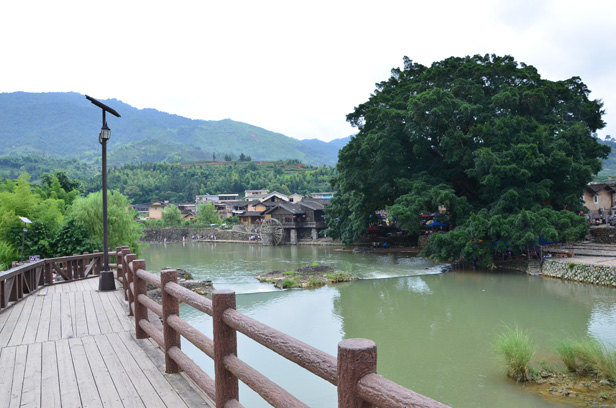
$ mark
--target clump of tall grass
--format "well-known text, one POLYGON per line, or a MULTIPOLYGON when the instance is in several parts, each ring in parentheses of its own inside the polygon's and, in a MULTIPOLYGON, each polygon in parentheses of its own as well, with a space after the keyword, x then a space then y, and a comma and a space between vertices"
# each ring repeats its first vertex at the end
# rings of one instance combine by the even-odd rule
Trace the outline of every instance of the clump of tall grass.
POLYGON ((594 339, 587 339, 580 341, 561 342, 557 347, 557 351, 569 371, 580 372, 595 372, 612 382, 616 382, 616 351, 610 350, 610 348, 594 339))
POLYGON ((576 347, 574 343, 569 341, 561 341, 556 345, 555 349, 561 359, 565 365, 568 371, 573 372, 577 372, 580 368, 576 359, 576 347))
POLYGON ((535 349, 527 333, 516 326, 515 328, 505 327, 503 332, 497 335, 494 344, 495 350, 504 356, 508 371, 508 375, 518 381, 527 381, 531 379, 531 371, 529 365, 530 360, 533 354, 535 349))

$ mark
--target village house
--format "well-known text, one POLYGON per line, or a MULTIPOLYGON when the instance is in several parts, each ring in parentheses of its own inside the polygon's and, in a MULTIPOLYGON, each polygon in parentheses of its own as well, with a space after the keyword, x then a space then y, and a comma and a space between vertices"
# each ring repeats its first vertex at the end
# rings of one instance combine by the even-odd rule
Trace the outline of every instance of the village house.
POLYGON ((197 205, 192 203, 178 203, 177 206, 181 213, 181 219, 184 220, 191 220, 196 219, 196 209, 197 205))
POLYGON ((290 198, 286 195, 275 191, 272 192, 262 197, 258 200, 263 203, 271 203, 284 202, 288 202, 290 198))
POLYGON ((259 199, 267 195, 269 191, 270 190, 245 190, 244 198, 247 200, 259 199))
POLYGON ((256 225, 260 224, 265 219, 263 211, 246 211, 238 216, 238 218, 241 224, 249 226, 256 225))
POLYGON ((165 206, 169 203, 168 201, 162 202, 157 201, 150 204, 148 210, 148 218, 152 220, 158 220, 162 219, 162 212, 165 206))
POLYGON ((317 199, 332 199, 336 192, 316 192, 311 194, 311 197, 317 199))
POLYGON ((244 190, 245 200, 229 200, 229 198, 237 197, 237 194, 203 195, 196 196, 195 201, 197 205, 210 202, 214 204, 222 218, 234 216, 238 218, 241 224, 248 226, 256 226, 270 218, 274 218, 279 221, 285 230, 285 240, 293 244, 297 243, 298 239, 316 239, 320 230, 327 228, 324 218, 324 207, 329 204, 329 198, 323 198, 333 196, 333 192, 315 193, 309 198, 296 193, 288 196, 276 191, 270 192, 264 188, 257 190, 244 190))
POLYGON ((240 194, 232 193, 223 193, 225 194, 205 195, 197 195, 195 198, 195 204, 199 205, 198 204, 202 202, 220 202, 238 200, 240 194))
POLYGON ((219 199, 219 195, 198 195, 195 197, 195 201, 196 205, 197 205, 203 202, 216 202, 220 201, 219 199))
POLYGON ((324 209, 329 204, 329 200, 323 199, 303 198, 300 203, 281 202, 269 209, 264 213, 264 217, 270 216, 270 217, 278 220, 282 225, 285 231, 284 240, 293 245, 300 239, 318 239, 318 232, 327 228, 324 216, 324 209))
POLYGON ((130 207, 136 211, 137 211, 136 217, 135 218, 137 219, 144 220, 148 218, 149 216, 149 205, 147 204, 131 204, 130 207))
POLYGON ((221 202, 228 201, 234 201, 239 199, 239 194, 233 193, 235 194, 220 194, 218 195, 219 201, 223 201, 221 202))
POLYGON ((248 211, 248 206, 250 205, 250 201, 240 200, 234 200, 232 201, 227 201, 223 204, 225 204, 225 208, 224 213, 219 213, 225 218, 233 216, 240 217, 244 212, 248 211))
POLYGON ((301 201, 302 201, 303 197, 302 195, 295 193, 288 196, 290 202, 297 203, 301 201))
POLYGON ((615 201, 616 197, 616 183, 591 183, 585 188, 583 198, 585 207, 589 210, 589 215, 591 219, 597 219, 606 222, 608 217, 614 214, 615 201))

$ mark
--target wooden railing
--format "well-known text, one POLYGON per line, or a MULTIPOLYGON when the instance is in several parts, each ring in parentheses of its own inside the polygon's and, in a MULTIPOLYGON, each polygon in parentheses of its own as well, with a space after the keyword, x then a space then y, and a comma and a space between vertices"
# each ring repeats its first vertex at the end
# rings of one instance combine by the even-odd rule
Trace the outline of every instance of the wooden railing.
POLYGON ((26 296, 36 291, 41 287, 58 283, 84 279, 99 273, 101 269, 103 253, 95 251, 91 254, 87 253, 77 255, 54 258, 49 258, 19 266, 0 273, 0 310, 4 309, 12 302, 18 302, 26 296))
POLYGON ((238 380, 242 381, 275 407, 307 407, 301 401, 237 357, 237 331, 336 386, 338 393, 338 407, 348 408, 377 406, 383 408, 422 407, 446 407, 446 405, 414 392, 381 376, 376 373, 377 361, 376 345, 373 341, 365 339, 349 339, 339 342, 337 358, 270 327, 235 310, 236 300, 234 291, 215 290, 210 300, 177 284, 177 271, 172 269, 163 270, 159 276, 146 271, 145 261, 136 259, 127 247, 118 247, 117 252, 118 276, 125 284, 125 296, 129 303, 129 314, 134 316, 136 337, 140 339, 151 337, 165 351, 166 373, 176 373, 182 370, 221 408, 241 407, 238 394, 238 380), (213 339, 209 338, 179 317, 179 304, 180 300, 213 317, 213 339), (189 341, 213 360, 216 382, 209 376, 181 350, 180 335, 189 341), (147 282, 162 290, 162 304, 157 303, 146 295, 147 282), (148 310, 162 318, 162 330, 148 320, 148 310))

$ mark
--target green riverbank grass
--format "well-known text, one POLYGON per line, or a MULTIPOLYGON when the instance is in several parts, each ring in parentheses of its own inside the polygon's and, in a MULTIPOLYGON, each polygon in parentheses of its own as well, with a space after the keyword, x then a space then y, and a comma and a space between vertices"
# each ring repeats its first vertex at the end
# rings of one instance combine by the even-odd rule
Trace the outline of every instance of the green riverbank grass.
POLYGON ((575 341, 561 342, 557 347, 557 351, 561 359, 569 371, 581 373, 595 373, 605 378, 613 384, 616 384, 616 352, 611 350, 605 345, 593 339, 587 339, 579 341, 575 341))
POLYGON ((568 371, 563 372, 544 360, 540 362, 538 367, 534 368, 529 364, 534 352, 534 345, 526 332, 517 327, 512 328, 506 327, 501 334, 497 335, 494 342, 495 351, 504 356, 509 376, 519 382, 527 382, 525 389, 553 402, 563 402, 577 406, 609 406, 616 401, 616 352, 611 348, 593 339, 587 339, 576 341, 561 341, 555 346, 555 350, 568 371))
POLYGON ((528 381, 531 377, 531 372, 529 366, 530 359, 534 353, 535 349, 527 333, 516 326, 513 328, 506 327, 502 332, 496 336, 494 347, 499 354, 503 355, 508 371, 508 375, 518 381, 528 381))

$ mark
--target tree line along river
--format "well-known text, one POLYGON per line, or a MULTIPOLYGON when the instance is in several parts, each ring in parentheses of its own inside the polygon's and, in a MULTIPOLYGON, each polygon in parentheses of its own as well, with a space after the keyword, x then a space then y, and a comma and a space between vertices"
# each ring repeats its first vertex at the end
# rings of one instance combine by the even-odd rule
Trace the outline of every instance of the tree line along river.
MULTIPOLYGON (((338 342, 345 338, 362 337, 374 340, 378 344, 378 373, 416 391, 455 407, 555 407, 555 403, 542 400, 508 379, 500 356, 493 352, 492 341, 505 325, 516 325, 528 331, 538 348, 533 360, 557 360, 552 348, 558 340, 588 336, 616 346, 616 294, 614 289, 500 271, 486 272, 466 271, 444 272, 443 266, 424 259, 403 254, 355 253, 341 252, 329 247, 273 246, 202 243, 153 244, 142 250, 148 271, 158 271, 166 266, 190 271, 196 279, 212 279, 215 289, 231 289, 237 292, 237 310, 335 356, 338 342), (259 274, 276 270, 289 271, 316 262, 356 274, 360 279, 353 282, 313 289, 276 290, 271 284, 261 284, 254 278, 259 274)), ((311 407, 336 407, 335 387, 239 334, 238 339, 238 356, 289 391, 311 407)), ((180 312, 184 319, 208 335, 212 335, 211 318, 184 304, 180 312)), ((184 340, 181 347, 213 378, 212 360, 184 340)), ((252 408, 270 406, 248 388, 240 385, 241 403, 252 408)))

